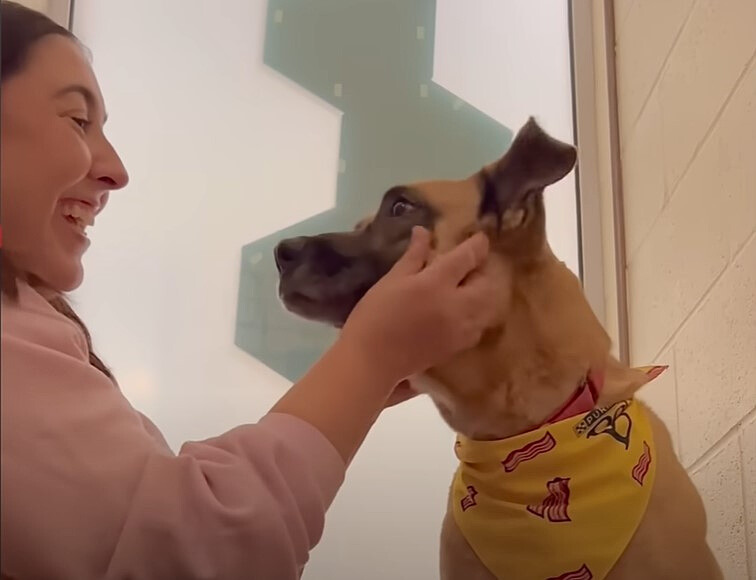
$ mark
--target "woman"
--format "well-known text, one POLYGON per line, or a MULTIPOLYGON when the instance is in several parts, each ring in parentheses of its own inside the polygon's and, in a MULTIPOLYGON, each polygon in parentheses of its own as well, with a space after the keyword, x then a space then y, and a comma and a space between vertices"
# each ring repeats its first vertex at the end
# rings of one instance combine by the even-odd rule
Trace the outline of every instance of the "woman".
POLYGON ((126 402, 108 369, 94 353, 89 334, 63 296, 82 282, 82 256, 89 245, 84 229, 105 206, 110 192, 125 187, 128 173, 102 131, 106 116, 103 100, 85 50, 70 33, 43 16, 11 2, 2 2, 1 184, 2 188, 2 576, 10 578, 249 578, 282 580, 298 577, 322 531, 325 513, 342 481, 345 470, 382 408, 412 396, 404 379, 477 342, 488 321, 492 289, 485 277, 471 274, 484 262, 488 247, 480 235, 425 267, 429 254, 429 233, 418 229, 405 256, 359 303, 333 347, 258 423, 240 426, 211 440, 185 444, 176 456, 153 424, 126 402))

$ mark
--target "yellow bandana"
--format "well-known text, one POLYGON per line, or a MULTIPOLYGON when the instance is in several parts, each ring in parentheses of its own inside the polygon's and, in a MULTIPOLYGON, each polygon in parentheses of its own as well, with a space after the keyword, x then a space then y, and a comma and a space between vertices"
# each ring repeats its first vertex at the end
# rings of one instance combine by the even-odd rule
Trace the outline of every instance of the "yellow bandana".
MULTIPOLYGON (((584 580, 603 579, 622 554, 643 517, 655 478, 655 450, 650 423, 642 406, 630 399, 550 424, 529 432, 500 441, 474 441, 458 435, 455 450, 460 463, 453 482, 453 514, 457 525, 480 560, 497 578, 523 580, 584 580)), ((652 379, 665 367, 643 368, 652 379)))

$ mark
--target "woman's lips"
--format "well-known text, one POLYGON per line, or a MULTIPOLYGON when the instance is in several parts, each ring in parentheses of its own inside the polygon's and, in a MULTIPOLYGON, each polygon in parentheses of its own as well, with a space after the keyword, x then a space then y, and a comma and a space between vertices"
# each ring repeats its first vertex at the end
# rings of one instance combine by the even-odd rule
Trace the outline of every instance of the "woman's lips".
POLYGON ((72 225, 76 227, 81 235, 87 236, 86 228, 94 225, 94 220, 96 212, 96 208, 91 204, 83 200, 65 199, 60 202, 60 208, 64 218, 72 225))

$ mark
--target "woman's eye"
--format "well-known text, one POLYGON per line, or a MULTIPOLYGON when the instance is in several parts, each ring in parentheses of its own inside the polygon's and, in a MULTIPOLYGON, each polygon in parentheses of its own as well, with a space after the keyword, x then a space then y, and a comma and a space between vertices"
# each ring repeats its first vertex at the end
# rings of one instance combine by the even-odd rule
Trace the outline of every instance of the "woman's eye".
POLYGON ((415 208, 410 203, 405 200, 397 200, 391 207, 391 217, 400 217, 415 208))
POLYGON ((86 130, 89 125, 89 121, 86 119, 74 117, 71 117, 72 121, 82 129, 82 130, 86 130))

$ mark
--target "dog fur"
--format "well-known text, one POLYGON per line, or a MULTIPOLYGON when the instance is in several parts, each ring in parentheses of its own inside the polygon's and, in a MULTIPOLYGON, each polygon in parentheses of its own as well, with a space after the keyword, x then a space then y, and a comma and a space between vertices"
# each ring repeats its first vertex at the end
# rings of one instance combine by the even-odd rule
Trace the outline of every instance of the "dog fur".
MULTIPOLYGON (((275 249, 280 276, 280 295, 287 309, 299 315, 340 327, 359 299, 394 264, 406 248, 412 227, 418 224, 432 231, 434 255, 446 252, 479 230, 487 232, 492 250, 484 269, 501 287, 498 319, 476 347, 460 354, 428 371, 429 381, 416 382, 416 387, 429 395, 451 428, 473 440, 495 440, 505 438, 539 425, 569 398, 588 370, 599 370, 606 379, 597 405, 607 405, 633 396, 648 379, 643 373, 624 366, 612 356, 610 340, 585 299, 579 280, 552 252, 546 240, 543 189, 567 175, 576 163, 576 148, 549 137, 532 118, 519 132, 504 156, 469 178, 458 181, 430 181, 389 189, 376 215, 358 224, 354 231, 286 240, 275 249)), ((613 580, 626 579, 667 580, 680 578, 717 579, 723 577, 706 541, 706 519, 702 501, 673 450, 668 431, 655 414, 648 408, 656 443, 657 475, 646 512, 633 538, 608 577, 613 580)), ((495 577, 484 567, 459 531, 449 508, 441 531, 441 577, 446 580, 488 580, 495 577)))

